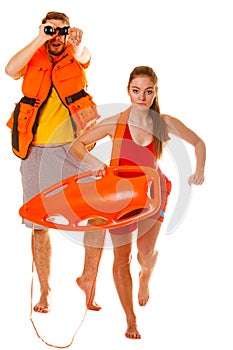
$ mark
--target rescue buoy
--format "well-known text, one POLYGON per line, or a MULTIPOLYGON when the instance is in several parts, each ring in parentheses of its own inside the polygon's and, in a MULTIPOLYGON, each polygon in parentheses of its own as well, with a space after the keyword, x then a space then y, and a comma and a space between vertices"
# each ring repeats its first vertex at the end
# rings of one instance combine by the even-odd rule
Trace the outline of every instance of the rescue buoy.
POLYGON ((87 172, 67 178, 41 192, 23 205, 19 210, 19 215, 24 218, 30 221, 49 228, 73 231, 88 231, 97 230, 101 228, 105 229, 123 226, 150 216, 154 214, 159 209, 161 200, 160 193, 160 181, 159 176, 156 170, 152 168, 143 166, 110 166, 106 168, 106 176, 99 178, 94 178, 91 172, 87 172))

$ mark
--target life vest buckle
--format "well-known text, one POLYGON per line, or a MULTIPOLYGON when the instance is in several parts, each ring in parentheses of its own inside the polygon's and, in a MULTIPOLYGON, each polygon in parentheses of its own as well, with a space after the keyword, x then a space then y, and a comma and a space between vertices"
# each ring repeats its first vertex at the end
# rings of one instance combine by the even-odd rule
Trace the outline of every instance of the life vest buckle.
POLYGON ((65 98, 66 102, 68 105, 82 98, 83 97, 87 96, 89 94, 83 89, 79 91, 79 92, 69 96, 65 98))

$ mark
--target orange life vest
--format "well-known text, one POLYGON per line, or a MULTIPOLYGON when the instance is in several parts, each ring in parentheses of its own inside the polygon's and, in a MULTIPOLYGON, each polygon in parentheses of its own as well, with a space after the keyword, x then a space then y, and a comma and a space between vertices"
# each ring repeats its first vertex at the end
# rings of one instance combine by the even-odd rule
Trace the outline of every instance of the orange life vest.
POLYGON ((36 52, 28 63, 26 72, 23 78, 22 91, 24 96, 17 104, 6 125, 12 129, 12 150, 17 156, 23 159, 27 157, 29 147, 32 142, 37 129, 40 110, 48 98, 53 85, 56 90, 61 100, 68 109, 70 115, 75 137, 94 125, 99 116, 97 112, 96 105, 93 100, 92 96, 85 91, 87 84, 85 70, 89 65, 90 61, 82 65, 75 59, 72 53, 70 44, 68 44, 64 52, 59 56, 55 57, 53 61, 49 58, 45 45, 44 45, 36 52))

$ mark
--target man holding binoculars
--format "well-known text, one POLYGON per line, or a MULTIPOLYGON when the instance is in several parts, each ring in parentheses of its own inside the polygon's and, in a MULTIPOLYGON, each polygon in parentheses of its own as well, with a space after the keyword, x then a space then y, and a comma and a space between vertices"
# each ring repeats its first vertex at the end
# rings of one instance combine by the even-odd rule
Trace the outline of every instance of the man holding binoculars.
MULTIPOLYGON (((90 52, 84 45, 82 40, 83 34, 81 29, 70 26, 69 18, 63 13, 51 11, 47 13, 40 26, 38 36, 10 59, 5 69, 6 74, 16 79, 23 78, 22 87, 23 97, 16 105, 7 124, 11 130, 12 140, 12 149, 15 155, 22 159, 20 168, 22 181, 24 202, 26 202, 44 189, 66 178, 87 170, 81 164, 69 151, 72 141, 87 129, 93 126, 98 118, 95 104, 90 96, 85 90, 87 86, 85 70, 90 64, 90 52)), ((26 227, 32 228, 32 252, 40 284, 41 297, 39 301, 34 307, 34 311, 45 313, 50 310, 50 286, 49 282, 50 274, 51 246, 49 233, 47 228, 24 220, 26 227)))
POLYGON ((73 54, 78 55, 78 59, 80 63, 80 54, 85 54, 85 59, 81 58, 81 63, 85 63, 90 59, 90 55, 87 49, 83 47, 79 47, 82 40, 83 33, 81 29, 75 27, 71 28, 69 25, 69 19, 64 16, 64 20, 62 24, 60 19, 50 19, 51 15, 47 16, 42 21, 40 28, 47 35, 46 40, 50 39, 47 43, 48 52, 53 55, 60 55, 64 50, 68 41, 72 46, 73 54), (52 49, 57 45, 57 50, 52 49))
POLYGON ((58 27, 54 29, 53 26, 45 26, 44 28, 44 32, 47 34, 51 34, 49 35, 56 34, 58 31, 59 35, 67 35, 69 31, 70 26, 61 27, 63 28, 58 27))

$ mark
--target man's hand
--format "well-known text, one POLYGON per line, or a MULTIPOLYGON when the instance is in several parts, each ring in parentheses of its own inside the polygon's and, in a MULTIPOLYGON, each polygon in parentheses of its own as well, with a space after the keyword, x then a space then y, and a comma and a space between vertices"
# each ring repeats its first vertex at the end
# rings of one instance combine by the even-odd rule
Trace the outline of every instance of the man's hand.
POLYGON ((79 46, 82 40, 83 35, 83 31, 81 29, 74 27, 73 28, 69 28, 68 33, 69 34, 68 38, 68 42, 73 46, 79 46))
POLYGON ((81 63, 85 64, 86 63, 89 61, 91 56, 89 51, 85 45, 84 46, 83 37, 83 32, 81 29, 74 27, 73 28, 69 28, 68 33, 68 39, 67 41, 72 45, 72 49, 74 57, 81 63))
POLYGON ((56 28, 56 26, 52 23, 44 23, 39 26, 39 37, 45 42, 54 38, 57 34, 58 33, 53 34, 49 35, 51 34, 46 34, 44 30, 45 27, 47 26, 51 26, 54 32, 56 28))

